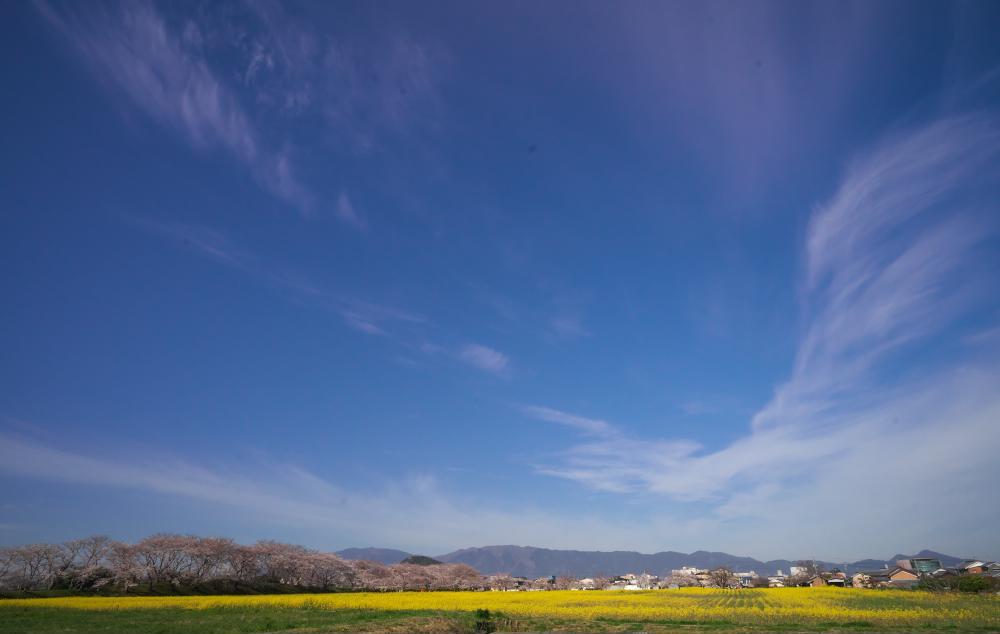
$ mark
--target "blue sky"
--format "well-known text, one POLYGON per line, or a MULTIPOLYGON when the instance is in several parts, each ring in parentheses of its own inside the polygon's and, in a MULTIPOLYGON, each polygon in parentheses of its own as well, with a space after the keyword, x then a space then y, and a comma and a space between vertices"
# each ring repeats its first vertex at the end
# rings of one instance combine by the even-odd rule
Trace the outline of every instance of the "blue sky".
POLYGON ((731 3, 80 3, 36 1, 3 6, 0 254, 0 543, 58 540, 99 532, 128 540, 159 531, 283 539, 319 548, 376 545, 429 553, 496 543, 589 549, 720 550, 760 557, 862 558, 928 547, 960 555, 1000 558, 994 487, 1000 476, 1000 240, 1000 6, 991 2, 731 3))

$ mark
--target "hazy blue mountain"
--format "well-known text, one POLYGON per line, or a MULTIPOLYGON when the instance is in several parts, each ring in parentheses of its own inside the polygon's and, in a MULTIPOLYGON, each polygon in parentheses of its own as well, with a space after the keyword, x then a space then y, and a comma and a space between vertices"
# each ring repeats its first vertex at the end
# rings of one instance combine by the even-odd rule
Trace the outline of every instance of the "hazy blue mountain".
MULTIPOLYGON (((645 554, 632 551, 593 551, 559 550, 506 545, 463 549, 435 557, 443 562, 468 564, 484 574, 509 573, 516 576, 534 577, 564 574, 579 577, 644 571, 661 576, 684 566, 707 568, 726 566, 739 571, 754 571, 763 575, 773 575, 780 568, 786 575, 796 559, 780 559, 765 561, 718 552, 698 551, 689 554, 673 551, 645 554)), ((894 564, 897 559, 913 557, 936 557, 946 566, 955 565, 963 559, 926 550, 914 555, 899 555, 887 560, 864 560, 857 562, 817 562, 826 570, 837 568, 849 573, 863 569, 874 569, 894 564)))
POLYGON ((421 555, 411 555, 398 563, 411 564, 423 566, 440 565, 442 562, 433 558, 421 555))
POLYGON ((508 572, 513 575, 533 577, 562 574, 576 576, 614 575, 624 572, 648 572, 659 575, 668 574, 670 570, 686 566, 694 566, 706 568, 728 566, 741 570, 756 570, 762 573, 773 573, 769 566, 752 558, 735 556, 719 552, 699 551, 689 554, 672 551, 646 554, 630 551, 590 551, 560 550, 515 546, 489 546, 478 548, 469 548, 438 556, 440 560, 451 563, 465 563, 485 574, 508 572))
POLYGON ((368 547, 366 548, 350 548, 335 552, 341 557, 348 560, 362 560, 373 561, 388 564, 393 564, 398 563, 411 556, 411 553, 395 549, 368 547))
MULTIPOLYGON (((537 577, 552 575, 567 575, 577 577, 647 572, 662 576, 684 566, 711 568, 726 566, 738 571, 754 571, 762 575, 773 575, 780 568, 786 575, 796 559, 780 559, 765 561, 720 552, 700 551, 689 553, 670 551, 647 554, 631 551, 592 551, 562 550, 510 545, 499 545, 462 549, 433 558, 446 563, 465 563, 483 574, 509 573, 516 576, 537 577)), ((917 557, 931 557, 939 559, 944 567, 955 566, 965 559, 927 550, 911 555, 898 554, 886 560, 868 559, 852 562, 816 562, 827 570, 835 568, 851 573, 860 570, 870 570, 894 565, 896 560, 917 557)), ((377 548, 350 548, 336 553, 347 559, 364 559, 386 563, 398 563, 412 555, 400 550, 377 548)))
POLYGON ((918 553, 911 555, 902 555, 898 554, 894 556, 894 560, 890 564, 896 563, 894 561, 900 559, 921 558, 931 558, 938 559, 943 567, 954 567, 969 559, 967 558, 956 557, 940 553, 930 550, 924 549, 918 553))

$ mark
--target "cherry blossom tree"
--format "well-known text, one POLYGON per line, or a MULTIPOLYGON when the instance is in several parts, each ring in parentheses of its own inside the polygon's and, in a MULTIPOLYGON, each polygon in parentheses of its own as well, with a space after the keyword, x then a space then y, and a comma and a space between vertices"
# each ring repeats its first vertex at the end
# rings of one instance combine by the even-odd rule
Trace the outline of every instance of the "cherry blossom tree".
POLYGON ((715 569, 709 572, 709 579, 712 587, 721 588, 739 588, 739 581, 734 572, 729 568, 724 566, 715 569))
POLYGON ((575 578, 568 576, 562 575, 556 577, 552 584, 552 588, 558 590, 564 590, 572 588, 576 582, 575 578))
POLYGON ((506 591, 513 590, 516 586, 516 581, 508 574, 504 573, 504 574, 493 575, 487 578, 485 582, 490 589, 502 591, 506 591))
MULTIPOLYGON (((485 588, 483 576, 465 564, 442 564, 428 565, 406 564, 385 565, 373 562, 347 562, 337 555, 273 541, 262 541, 250 546, 237 544, 228 538, 208 538, 171 534, 156 534, 132 544, 116 542, 105 536, 95 536, 58 544, 35 544, 12 548, 0 548, 0 588, 11 590, 48 589, 56 586, 75 590, 98 589, 110 584, 125 592, 143 583, 152 589, 159 583, 171 583, 178 587, 215 580, 226 580, 238 584, 273 583, 328 590, 358 588, 378 590, 465 590, 485 588)), ((503 584, 514 586, 510 578, 503 584)))
POLYGON ((135 547, 127 543, 115 542, 112 546, 109 556, 114 583, 119 586, 126 592, 133 587, 137 586, 144 578, 144 570, 138 560, 135 547))
POLYGON ((371 561, 359 560, 350 563, 357 577, 358 586, 369 590, 384 591, 392 589, 392 584, 391 579, 393 575, 392 571, 390 567, 380 563, 371 561))

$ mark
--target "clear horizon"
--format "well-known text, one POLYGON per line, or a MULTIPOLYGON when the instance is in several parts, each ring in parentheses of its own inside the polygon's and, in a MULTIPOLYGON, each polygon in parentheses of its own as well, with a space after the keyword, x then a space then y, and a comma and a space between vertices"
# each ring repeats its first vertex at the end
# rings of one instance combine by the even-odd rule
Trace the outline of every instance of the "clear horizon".
POLYGON ((278 540, 330 551, 366 544, 424 554, 494 543, 577 550, 719 551, 768 561, 802 553, 826 561, 852 561, 923 550, 1000 559, 995 485, 1000 474, 1000 2, 544 3, 176 3, 35 1, 5 4, 0 72, 5 90, 0 229, 0 545, 59 541, 98 533, 129 541, 159 532, 278 540))

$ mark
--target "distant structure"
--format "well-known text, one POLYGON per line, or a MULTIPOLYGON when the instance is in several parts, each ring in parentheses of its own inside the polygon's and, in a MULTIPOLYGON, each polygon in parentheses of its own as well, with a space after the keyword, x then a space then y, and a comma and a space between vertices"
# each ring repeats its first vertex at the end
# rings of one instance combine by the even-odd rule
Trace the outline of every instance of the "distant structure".
POLYGON ((914 571, 919 575, 926 574, 931 574, 938 570, 943 568, 940 561, 935 558, 912 558, 910 559, 903 559, 897 560, 896 565, 904 569, 914 571))

